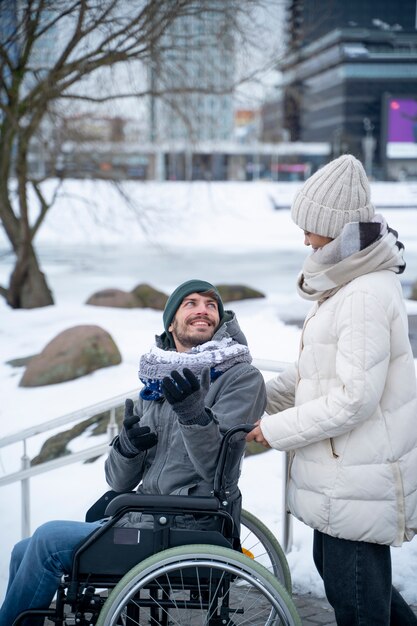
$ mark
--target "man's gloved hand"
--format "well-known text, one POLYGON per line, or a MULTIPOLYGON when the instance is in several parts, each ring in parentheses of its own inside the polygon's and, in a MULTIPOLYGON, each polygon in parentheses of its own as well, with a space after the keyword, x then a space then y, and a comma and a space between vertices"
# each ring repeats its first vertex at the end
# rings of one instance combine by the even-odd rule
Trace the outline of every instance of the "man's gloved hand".
POLYGON ((164 377, 162 383, 162 390, 167 401, 171 404, 173 409, 177 415, 180 423, 189 425, 194 424, 207 425, 212 419, 211 411, 205 409, 205 397, 209 388, 210 382, 210 370, 208 367, 203 369, 200 383, 192 371, 187 368, 183 368, 183 376, 177 371, 171 371, 171 377, 164 377))
POLYGON ((157 433, 151 432, 149 426, 139 427, 140 417, 134 414, 134 404, 132 400, 128 398, 125 402, 125 411, 123 423, 123 427, 119 435, 118 442, 118 446, 120 453, 128 458, 132 458, 141 452, 151 448, 157 444, 157 433))

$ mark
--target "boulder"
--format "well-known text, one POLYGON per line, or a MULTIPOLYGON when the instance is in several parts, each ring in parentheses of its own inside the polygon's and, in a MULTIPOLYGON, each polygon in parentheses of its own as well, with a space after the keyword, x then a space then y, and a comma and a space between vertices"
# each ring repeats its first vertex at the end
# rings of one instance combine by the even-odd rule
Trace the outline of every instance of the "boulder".
POLYGON ((152 308, 158 310, 163 310, 168 299, 168 296, 164 293, 145 283, 143 283, 136 286, 131 292, 135 297, 138 303, 136 306, 147 308, 152 308))
MULTIPOLYGON (((145 283, 140 283, 130 292, 114 288, 98 291, 88 298, 86 304, 97 306, 117 307, 128 308, 150 308, 163 311, 168 298, 166 294, 145 283)), ((216 286, 224 302, 257 298, 264 298, 266 294, 245 285, 233 284, 221 284, 216 286)))
POLYGON ((100 306, 124 308, 133 308, 137 306, 137 300, 133 293, 114 288, 110 288, 96 292, 85 301, 87 305, 100 306))
POLYGON ((168 296, 162 292, 157 290, 148 284, 143 283, 136 286, 130 293, 116 288, 110 288, 96 292, 87 299, 86 304, 97 306, 115 307, 124 308, 151 308, 159 310, 163 310, 165 306, 168 296))
POLYGON ((6 360, 6 364, 16 368, 20 367, 27 366, 29 362, 33 357, 38 355, 28 355, 30 356, 22 357, 18 358, 7 361, 6 360))
POLYGON ((417 280, 412 284, 412 288, 410 298, 412 300, 417 300, 417 280))
POLYGON ((40 354, 30 360, 19 385, 23 387, 33 387, 60 383, 81 377, 98 369, 115 365, 121 363, 121 355, 114 341, 108 332, 98 326, 92 325, 81 325, 67 329, 59 334, 47 344, 40 354))
POLYGON ((230 302, 238 300, 250 299, 255 298, 264 298, 265 296, 263 293, 250 287, 243 285, 230 285, 220 284, 215 286, 220 294, 224 302, 230 302))

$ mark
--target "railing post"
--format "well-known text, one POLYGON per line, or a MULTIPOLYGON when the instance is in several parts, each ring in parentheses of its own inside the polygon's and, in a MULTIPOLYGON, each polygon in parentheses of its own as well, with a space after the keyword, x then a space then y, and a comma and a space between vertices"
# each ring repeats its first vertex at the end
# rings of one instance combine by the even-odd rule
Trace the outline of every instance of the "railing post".
POLYGON ((292 518, 291 513, 288 512, 287 503, 287 492, 289 472, 290 457, 289 453, 284 453, 284 458, 283 462, 284 468, 283 495, 282 494, 283 516, 283 540, 282 545, 285 553, 287 553, 291 550, 293 537, 292 534, 292 518))
POLYGON ((118 433, 118 427, 116 421, 116 407, 112 407, 110 410, 110 417, 107 429, 108 441, 111 442, 118 433))
MULTIPOLYGON (((30 536, 30 487, 29 478, 25 478, 21 480, 21 508, 22 512, 21 519, 21 534, 22 538, 26 538, 30 536)), ((27 454, 26 443, 26 438, 23 441, 23 454, 21 458, 21 466, 23 471, 30 468, 30 459, 27 454)))

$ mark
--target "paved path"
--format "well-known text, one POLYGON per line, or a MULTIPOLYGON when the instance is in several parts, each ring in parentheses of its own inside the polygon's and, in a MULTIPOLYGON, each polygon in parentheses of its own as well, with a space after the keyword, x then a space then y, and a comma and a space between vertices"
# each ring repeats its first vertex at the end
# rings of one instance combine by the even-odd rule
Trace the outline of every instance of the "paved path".
MULTIPOLYGON (((333 610, 330 606, 325 598, 317 598, 310 595, 297 595, 293 595, 293 600, 295 604, 302 621, 303 626, 336 626, 336 623, 333 610)), ((413 610, 417 617, 417 606, 412 606, 413 610)))
POLYGON ((302 621, 303 626, 328 626, 336 624, 333 610, 325 598, 317 598, 310 595, 293 595, 293 600, 295 604, 302 621))
MULTIPOLYGON (((311 595, 300 595, 294 594, 293 599, 294 603, 301 618, 303 626, 336 626, 333 609, 330 606, 325 598, 318 598, 311 595)), ((46 626, 53 626, 53 623, 46 619, 46 626)), ((417 617, 417 606, 412 607, 417 617)))

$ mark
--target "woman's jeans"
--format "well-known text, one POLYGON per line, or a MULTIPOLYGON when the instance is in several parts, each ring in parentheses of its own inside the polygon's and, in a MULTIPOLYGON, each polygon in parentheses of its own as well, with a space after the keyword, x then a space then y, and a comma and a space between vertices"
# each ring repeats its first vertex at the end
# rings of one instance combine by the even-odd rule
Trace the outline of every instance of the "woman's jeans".
MULTIPOLYGON (((0 610, 0 626, 11 626, 14 620, 19 613, 27 609, 49 607, 60 583, 62 575, 71 573, 72 559, 76 546, 101 524, 69 521, 52 521, 44 524, 37 529, 31 538, 20 541, 13 549, 10 562, 9 581, 4 602, 0 610)), ((43 619, 27 618, 26 622, 32 626, 38 623, 43 624, 43 619)))
POLYGON ((417 619, 413 612, 396 589, 392 587, 390 547, 371 543, 338 539, 314 530, 313 557, 318 571, 323 580, 327 598, 334 610, 338 626, 417 626, 417 619))

